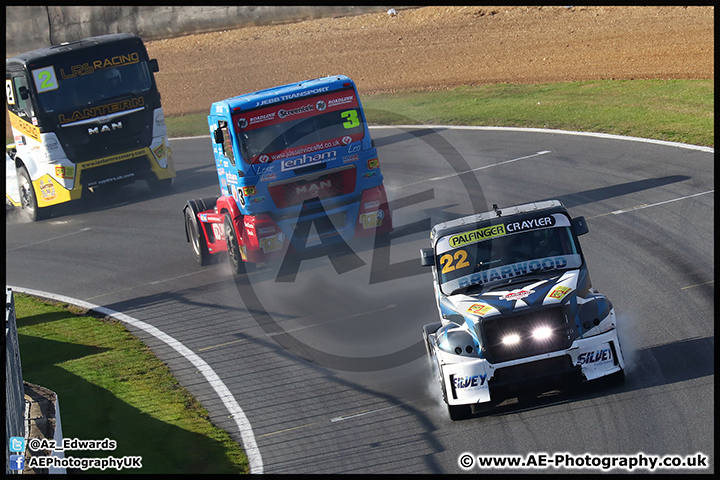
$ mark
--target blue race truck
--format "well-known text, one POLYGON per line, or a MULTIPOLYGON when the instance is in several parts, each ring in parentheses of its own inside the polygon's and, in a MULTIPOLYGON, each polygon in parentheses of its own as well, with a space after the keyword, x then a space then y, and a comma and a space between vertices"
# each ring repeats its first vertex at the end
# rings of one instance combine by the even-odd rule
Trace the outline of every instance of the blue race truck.
POLYGON ((213 103, 208 120, 220 189, 220 196, 186 201, 184 213, 187 240, 192 244, 194 256, 200 265, 206 265, 220 253, 227 252, 234 273, 242 273, 247 266, 272 260, 320 246, 325 247, 354 238, 391 232, 392 223, 376 148, 371 138, 355 84, 348 76, 339 75, 295 83, 245 94, 213 103))

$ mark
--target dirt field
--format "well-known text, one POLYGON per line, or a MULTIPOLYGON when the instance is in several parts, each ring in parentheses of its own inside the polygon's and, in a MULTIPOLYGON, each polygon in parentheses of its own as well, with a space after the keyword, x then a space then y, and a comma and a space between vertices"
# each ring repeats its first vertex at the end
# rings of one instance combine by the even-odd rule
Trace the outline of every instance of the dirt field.
POLYGON ((331 74, 346 74, 356 81, 361 94, 412 89, 440 89, 463 85, 498 83, 537 83, 600 79, 714 79, 714 8, 706 6, 682 7, 489 7, 485 6, 433 7, 400 10, 393 16, 384 13, 306 21, 294 24, 247 28, 148 42, 149 55, 158 59, 161 69, 157 76, 166 116, 207 111, 213 101, 259 89, 331 74))

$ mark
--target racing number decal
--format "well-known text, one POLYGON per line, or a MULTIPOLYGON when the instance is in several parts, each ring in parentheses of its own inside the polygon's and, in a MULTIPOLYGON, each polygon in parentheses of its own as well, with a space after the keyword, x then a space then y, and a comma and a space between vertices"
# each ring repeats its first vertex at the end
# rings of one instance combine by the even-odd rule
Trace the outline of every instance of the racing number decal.
POLYGON ((58 88, 58 84, 53 66, 50 66, 38 69, 32 71, 38 93, 42 93, 48 91, 53 90, 58 88))
POLYGON ((341 113, 341 117, 347 120, 343 124, 344 129, 351 129, 359 126, 360 124, 357 111, 355 110, 348 110, 341 113))
POLYGON ((9 105, 15 105, 15 99, 12 84, 12 80, 8 79, 6 79, 6 91, 7 101, 9 105))
POLYGON ((464 250, 457 250, 453 255, 447 254, 443 255, 440 259, 440 262, 443 266, 442 270, 442 274, 446 274, 453 271, 457 269, 468 267, 471 265, 467 260, 468 253, 464 250), (457 262, 453 266, 453 261, 457 262))

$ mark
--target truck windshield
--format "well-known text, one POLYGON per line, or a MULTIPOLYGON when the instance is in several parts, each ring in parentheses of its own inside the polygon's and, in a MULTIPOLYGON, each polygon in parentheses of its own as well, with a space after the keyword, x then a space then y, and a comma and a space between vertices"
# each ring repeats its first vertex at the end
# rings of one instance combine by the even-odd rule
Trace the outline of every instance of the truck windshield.
POLYGON ((233 117, 234 124, 239 127, 239 136, 243 158, 249 163, 266 163, 347 145, 363 138, 365 129, 361 109, 354 89, 346 89, 299 100, 281 103, 242 113, 233 117))
MULTIPOLYGON (((60 123, 68 123, 78 118, 72 112, 82 112, 84 108, 108 104, 115 100, 139 97, 152 88, 152 77, 146 62, 137 62, 108 68, 79 70, 76 65, 46 67, 41 69, 41 74, 36 76, 36 83, 38 106, 44 113, 58 115, 60 123)), ((101 114, 108 114, 127 109, 122 105, 102 110, 101 114)), ((88 117, 83 113, 82 118, 88 117)))
POLYGON ((469 286, 494 284, 511 281, 522 276, 556 270, 579 268, 583 262, 572 233, 568 218, 560 213, 541 218, 488 226, 482 228, 439 238, 436 248, 436 258, 439 280, 442 291, 446 295, 464 292, 469 286), (547 228, 536 228, 544 225, 547 228))

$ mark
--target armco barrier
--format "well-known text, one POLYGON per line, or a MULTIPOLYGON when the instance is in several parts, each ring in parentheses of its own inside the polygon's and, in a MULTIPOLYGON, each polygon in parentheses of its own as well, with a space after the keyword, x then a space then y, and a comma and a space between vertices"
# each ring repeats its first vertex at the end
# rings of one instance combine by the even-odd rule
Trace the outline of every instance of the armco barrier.
POLYGON ((10 470, 9 458, 11 453, 9 442, 10 437, 25 437, 24 417, 25 407, 23 380, 19 347, 18 343, 14 301, 12 289, 6 289, 6 324, 5 328, 6 348, 6 425, 6 473, 18 473, 14 470, 10 470))

